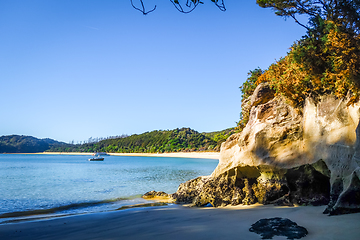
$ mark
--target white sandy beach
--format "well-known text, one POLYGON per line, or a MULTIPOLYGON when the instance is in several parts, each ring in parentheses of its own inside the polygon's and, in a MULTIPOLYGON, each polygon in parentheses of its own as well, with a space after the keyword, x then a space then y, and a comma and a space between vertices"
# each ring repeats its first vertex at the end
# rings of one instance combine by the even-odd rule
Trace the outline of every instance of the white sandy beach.
MULTIPOLYGON (((165 239, 177 240, 192 239, 261 239, 261 236, 248 231, 252 224, 263 218, 282 217, 287 218, 306 228, 309 233, 304 239, 339 240, 343 239, 350 240, 359 239, 360 233, 360 214, 352 214, 336 216, 328 216, 321 213, 325 207, 277 207, 269 205, 241 206, 218 208, 190 208, 178 205, 173 205, 165 207, 138 208, 104 213, 89 214, 31 222, 6 224, 0 225, 0 240, 28 240, 37 239, 58 240, 101 239, 105 240, 116 239, 156 239, 160 240, 165 239)), ((275 237, 272 239, 287 239, 284 237, 275 237)))
MULTIPOLYGON (((134 156, 155 157, 174 157, 189 158, 193 158, 214 159, 219 159, 220 153, 218 152, 175 152, 173 153, 108 153, 108 155, 113 156, 134 156)), ((32 153, 35 154, 39 154, 58 155, 92 155, 93 153, 68 152, 67 152, 45 152, 41 153, 32 153)), ((26 154, 32 154, 30 153, 23 153, 26 154)))
POLYGON ((190 158, 195 158, 214 159, 219 159, 220 153, 218 152, 175 152, 173 153, 109 153, 109 155, 120 156, 139 156, 158 157, 171 157, 190 158))

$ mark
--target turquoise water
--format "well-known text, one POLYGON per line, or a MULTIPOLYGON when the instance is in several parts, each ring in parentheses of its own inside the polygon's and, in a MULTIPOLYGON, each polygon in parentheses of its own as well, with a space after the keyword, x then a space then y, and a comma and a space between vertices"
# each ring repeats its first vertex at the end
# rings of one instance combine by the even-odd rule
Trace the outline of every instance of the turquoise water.
POLYGON ((123 206, 147 202, 139 197, 150 190, 163 191, 171 194, 176 191, 180 183, 197 177, 211 174, 219 160, 207 159, 173 158, 161 157, 139 157, 117 156, 105 156, 104 162, 88 162, 90 156, 50 155, 0 154, 0 223, 11 220, 38 217, 42 215, 62 216, 63 215, 107 211, 118 209, 123 206))

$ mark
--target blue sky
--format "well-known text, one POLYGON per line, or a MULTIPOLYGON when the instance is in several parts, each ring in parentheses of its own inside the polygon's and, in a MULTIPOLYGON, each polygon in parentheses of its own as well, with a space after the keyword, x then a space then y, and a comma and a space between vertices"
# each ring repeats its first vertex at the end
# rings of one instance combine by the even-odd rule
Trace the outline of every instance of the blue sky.
POLYGON ((286 21, 269 10, 258 7, 255 0, 237 1, 226 0, 227 12, 221 12, 209 0, 190 14, 179 13, 169 1, 144 0, 150 5, 157 3, 157 11, 145 16, 133 9, 129 0, 63 0, 59 1, 37 0, 0 0, 0 64, 1 102, 0 135, 20 134, 42 138, 50 138, 65 142, 86 140, 90 137, 104 137, 125 134, 132 134, 155 130, 189 127, 201 132, 217 131, 236 126, 241 108, 241 96, 239 88, 246 78, 248 71, 260 67, 265 69, 273 62, 286 54, 293 42, 305 35, 305 30, 290 19, 286 21))

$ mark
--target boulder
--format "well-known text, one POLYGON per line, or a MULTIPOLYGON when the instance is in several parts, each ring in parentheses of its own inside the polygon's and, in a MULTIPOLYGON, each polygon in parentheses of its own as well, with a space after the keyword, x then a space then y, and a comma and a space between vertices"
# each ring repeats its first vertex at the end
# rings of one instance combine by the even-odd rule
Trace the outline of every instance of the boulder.
POLYGON ((177 192, 170 196, 178 203, 191 203, 197 206, 204 206, 210 204, 215 207, 222 206, 243 204, 247 205, 257 203, 265 204, 290 205, 296 204, 307 205, 317 205, 328 204, 330 200, 330 177, 326 175, 320 170, 319 166, 327 168, 321 160, 319 163, 288 169, 273 167, 268 165, 235 167, 214 178, 208 178, 200 177, 196 179, 187 181, 186 183, 181 184, 177 192))
POLYGON ((161 191, 156 192, 158 191, 148 191, 150 192, 146 192, 143 196, 142 194, 142 198, 146 199, 150 199, 160 197, 166 198, 170 196, 166 193, 161 191))
POLYGON ((282 218, 276 217, 277 218, 262 219, 253 224, 249 230, 251 232, 257 233, 258 234, 262 236, 262 239, 271 239, 275 236, 286 236, 288 240, 289 239, 299 239, 305 237, 308 233, 307 229, 301 226, 299 226, 294 222, 286 218, 282 218))

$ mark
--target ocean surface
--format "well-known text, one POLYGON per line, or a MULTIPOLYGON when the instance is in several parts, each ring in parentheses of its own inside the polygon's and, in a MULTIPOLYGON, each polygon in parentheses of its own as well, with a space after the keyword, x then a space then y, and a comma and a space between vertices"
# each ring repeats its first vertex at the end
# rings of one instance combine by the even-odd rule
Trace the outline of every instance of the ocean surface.
POLYGON ((210 175, 217 165, 218 160, 208 159, 175 158, 163 157, 106 156, 103 162, 91 162, 87 160, 92 156, 78 155, 44 155, 10 154, 0 154, 0 224, 27 220, 31 220, 95 212, 100 212, 116 210, 126 206, 133 206, 139 204, 146 204, 150 202, 140 198, 142 194, 152 190, 174 193, 182 182, 201 176, 210 175))

